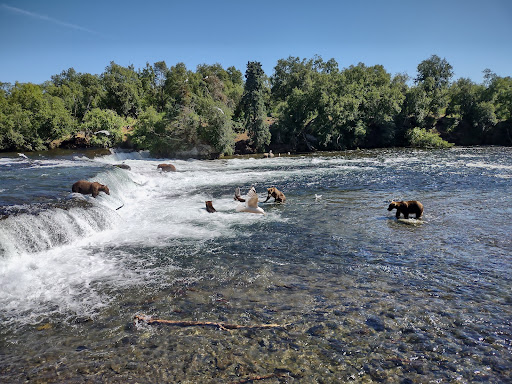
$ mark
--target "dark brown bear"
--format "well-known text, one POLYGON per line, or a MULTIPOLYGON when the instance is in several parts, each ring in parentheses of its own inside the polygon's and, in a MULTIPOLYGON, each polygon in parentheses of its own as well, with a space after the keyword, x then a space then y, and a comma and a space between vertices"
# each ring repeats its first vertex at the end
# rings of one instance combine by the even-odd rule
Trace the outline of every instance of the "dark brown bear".
POLYGON ((72 192, 84 194, 92 194, 92 197, 96 198, 101 190, 102 191, 109 195, 109 188, 105 185, 103 185, 97 182, 90 182, 85 180, 81 180, 74 183, 72 187, 72 192))
POLYGON ((272 188, 267 188, 267 192, 268 192, 267 198, 264 202, 268 201, 271 198, 269 197, 274 197, 276 203, 277 202, 281 202, 281 203, 285 202, 286 198, 284 194, 276 188, 274 187, 270 187, 272 188))
POLYGON ((209 213, 213 213, 216 212, 216 211, 212 204, 212 201, 207 201, 205 202, 206 204, 206 209, 209 213))
POLYGON ((416 219, 418 219, 422 216, 423 212, 423 205, 418 201, 412 200, 414 201, 402 201, 396 202, 392 201, 388 207, 388 211, 392 211, 395 207, 397 211, 396 215, 397 220, 400 216, 400 214, 403 214, 405 219, 409 219, 409 214, 416 214, 416 219))
POLYGON ((176 172, 176 170, 175 166, 171 164, 167 164, 163 163, 164 164, 159 164, 157 167, 157 169, 161 169, 164 172, 176 172))

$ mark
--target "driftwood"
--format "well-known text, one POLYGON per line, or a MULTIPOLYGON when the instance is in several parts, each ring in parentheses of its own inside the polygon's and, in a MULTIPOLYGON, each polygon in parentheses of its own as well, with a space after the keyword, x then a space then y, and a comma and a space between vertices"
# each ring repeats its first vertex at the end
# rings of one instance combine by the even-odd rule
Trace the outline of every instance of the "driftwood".
POLYGON ((288 377, 289 375, 282 373, 272 373, 272 374, 261 376, 256 376, 245 378, 239 381, 233 382, 230 384, 242 384, 260 380, 264 380, 272 378, 275 378, 288 377))
POLYGON ((238 186, 235 190, 234 200, 241 201, 239 202, 243 202, 247 201, 245 199, 241 197, 240 193, 240 189, 238 186))
POLYGON ((207 201, 205 202, 206 204, 206 208, 207 212, 212 213, 216 212, 216 211, 212 204, 212 201, 207 201))
POLYGON ((186 321, 158 319, 154 319, 148 316, 144 315, 136 315, 134 319, 136 323, 143 322, 149 325, 155 325, 162 324, 166 325, 186 327, 193 326, 207 326, 216 327, 222 330, 246 329, 271 328, 283 328, 287 325, 271 324, 243 325, 236 324, 232 324, 220 322, 204 321, 186 321))

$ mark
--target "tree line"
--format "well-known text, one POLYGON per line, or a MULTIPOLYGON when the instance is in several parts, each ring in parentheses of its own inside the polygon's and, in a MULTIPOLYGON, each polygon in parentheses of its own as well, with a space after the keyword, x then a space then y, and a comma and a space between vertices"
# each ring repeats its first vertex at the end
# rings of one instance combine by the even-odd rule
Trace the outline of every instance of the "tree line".
POLYGON ((294 57, 278 60, 271 77, 265 74, 259 62, 248 62, 245 75, 233 66, 225 69, 219 64, 199 65, 194 72, 181 63, 169 68, 163 60, 136 70, 133 66, 124 67, 113 62, 99 75, 79 73, 71 67, 42 84, 24 83, 0 83, 0 151, 28 151, 76 145, 111 147, 118 146, 150 150, 154 156, 171 156, 184 152, 210 157, 234 154, 236 140, 239 152, 335 150, 397 146, 428 147, 448 147, 452 145, 512 145, 512 77, 499 77, 489 70, 484 70, 484 83, 478 84, 464 77, 452 82, 453 68, 445 59, 433 55, 417 65, 417 76, 412 79, 406 74, 391 75, 381 65, 367 66, 362 63, 341 69, 333 58, 325 62, 319 55, 309 59, 294 57))

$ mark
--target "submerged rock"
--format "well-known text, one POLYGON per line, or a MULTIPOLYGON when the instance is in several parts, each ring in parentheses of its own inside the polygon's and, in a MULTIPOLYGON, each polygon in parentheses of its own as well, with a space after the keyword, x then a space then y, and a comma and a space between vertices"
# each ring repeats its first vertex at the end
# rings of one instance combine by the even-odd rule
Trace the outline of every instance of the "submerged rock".
POLYGON ((373 328, 375 331, 380 332, 385 330, 385 326, 384 321, 380 318, 376 316, 372 316, 368 318, 367 317, 366 323, 369 327, 373 328))

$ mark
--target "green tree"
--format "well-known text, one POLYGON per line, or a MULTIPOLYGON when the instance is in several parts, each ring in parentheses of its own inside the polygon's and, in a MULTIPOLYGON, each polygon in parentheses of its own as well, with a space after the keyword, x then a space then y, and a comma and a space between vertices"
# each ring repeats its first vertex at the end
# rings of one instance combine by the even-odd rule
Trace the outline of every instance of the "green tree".
POLYGON ((99 108, 101 101, 105 97, 105 93, 100 76, 86 73, 80 76, 79 81, 82 88, 82 98, 80 104, 80 112, 78 116, 76 116, 80 119, 84 117, 87 112, 94 108, 99 108))
POLYGON ((149 107, 146 111, 142 113, 135 125, 135 130, 132 135, 132 139, 136 146, 141 149, 149 149, 152 154, 156 156, 168 156, 173 155, 177 152, 190 149, 198 143, 198 131, 200 123, 199 116, 192 110, 187 107, 182 108, 178 116, 174 116, 172 120, 165 116, 165 113, 158 113, 153 107, 149 107))
POLYGON ((66 108, 74 118, 83 117, 83 115, 80 116, 80 101, 82 98, 82 88, 79 82, 79 75, 73 68, 63 71, 58 75, 51 76, 51 81, 44 84, 45 91, 52 95, 61 98, 66 108))
POLYGON ((417 70, 418 74, 414 82, 423 88, 429 100, 429 113, 436 118, 440 115, 442 109, 445 108, 448 102, 447 95, 448 86, 453 74, 452 66, 448 63, 446 59, 442 59, 436 55, 432 55, 430 58, 423 61, 418 65, 417 70))
POLYGON ((7 103, 2 103, 2 108, 0 111, 0 150, 4 151, 25 150, 42 150, 44 147, 42 140, 36 135, 37 131, 32 126, 31 114, 28 110, 23 110, 19 104, 13 104, 5 102, 7 103))
POLYGON ((201 123, 199 126, 200 137, 202 141, 212 146, 218 154, 232 155, 234 151, 234 139, 235 135, 232 128, 232 122, 228 110, 225 111, 213 101, 206 99, 201 116, 201 123))
POLYGON ((313 59, 301 59, 297 57, 291 57, 279 60, 274 69, 274 73, 270 80, 271 87, 271 102, 277 121, 271 126, 274 144, 289 146, 294 150, 314 150, 319 138, 324 144, 330 141, 330 121, 324 121, 323 116, 319 111, 325 111, 331 92, 325 88, 332 83, 323 78, 328 73, 325 64, 321 58, 317 56, 313 59), (317 137, 313 137, 311 133, 315 128, 317 137))
POLYGON ((352 66, 340 72, 337 68, 337 63, 332 59, 326 62, 317 57, 313 60, 302 60, 295 58, 280 61, 272 80, 273 88, 277 93, 278 119, 272 130, 274 136, 278 141, 287 142, 299 149, 335 149, 352 148, 358 146, 386 146, 392 144, 396 130, 395 119, 403 103, 403 91, 406 87, 405 80, 400 77, 392 79, 382 66, 368 67, 361 63, 356 66, 352 66), (279 100, 290 91, 283 101, 279 100))
POLYGON ((64 106, 64 102, 59 98, 43 92, 42 87, 29 83, 20 84, 16 83, 7 101, 6 113, 2 124, 6 125, 10 142, 9 146, 18 146, 22 149, 31 150, 40 150, 45 149, 51 146, 53 141, 67 137, 74 131, 75 123, 67 110, 64 106))
POLYGON ((149 149, 152 154, 159 154, 165 151, 161 147, 160 142, 164 141, 165 137, 164 135, 165 131, 164 113, 158 113, 153 107, 149 107, 146 111, 142 112, 135 125, 135 129, 131 136, 131 138, 136 147, 140 149, 149 149))
POLYGON ((52 76, 50 82, 45 82, 43 87, 45 92, 53 96, 58 97, 63 100, 64 105, 74 119, 80 122, 84 116, 90 109, 98 107, 104 92, 99 76, 95 75, 77 73, 72 67, 58 75, 52 76))
POLYGON ((157 111, 162 112, 164 111, 169 98, 169 97, 165 92, 165 85, 169 72, 165 61, 160 61, 153 64, 155 75, 155 100, 154 105, 157 111))
POLYGON ((111 62, 102 76, 102 80, 105 88, 104 104, 102 108, 115 110, 118 115, 125 117, 129 116, 136 118, 141 111, 143 91, 143 85, 137 73, 132 65, 128 67, 123 67, 113 62, 111 62))
POLYGON ((290 56, 286 59, 279 59, 274 69, 274 73, 271 79, 271 86, 272 98, 275 103, 286 100, 294 89, 303 89, 311 84, 312 77, 319 73, 325 74, 338 73, 338 64, 333 58, 326 62, 320 56, 316 56, 312 59, 302 59, 290 56))
POLYGON ((225 82, 225 91, 228 98, 228 102, 227 106, 232 110, 235 110, 236 106, 240 103, 241 98, 243 94, 244 87, 243 76, 242 72, 237 69, 233 66, 229 66, 226 70, 228 78, 225 82))
POLYGON ((270 144, 271 136, 268 125, 266 121, 267 113, 266 115, 265 99, 264 95, 265 91, 264 85, 265 75, 260 62, 248 62, 245 76, 246 80, 243 94, 240 105, 240 109, 243 115, 244 126, 247 131, 251 141, 252 146, 258 151, 264 151, 266 146, 270 144))
POLYGON ((492 102, 495 107, 496 111, 497 118, 500 120, 512 120, 512 77, 498 77, 494 73, 489 83, 487 101, 492 102))
POLYGON ((164 87, 166 96, 168 97, 168 101, 166 105, 166 111, 176 116, 181 113, 181 109, 189 106, 192 100, 192 90, 196 82, 194 74, 190 71, 188 71, 184 63, 178 63, 168 71, 164 87))
POLYGON ((486 100, 488 94, 484 86, 475 84, 470 79, 462 78, 453 83, 450 89, 450 102, 447 109, 447 114, 453 115, 459 122, 455 128, 455 132, 459 137, 459 141, 465 145, 484 144, 487 136, 492 130, 497 122, 495 111, 495 107, 492 102, 486 100))
POLYGON ((145 67, 137 72, 141 85, 140 95, 141 99, 141 110, 143 110, 150 106, 155 106, 157 103, 157 90, 156 81, 157 79, 155 70, 153 66, 148 63, 147 62, 145 67))

